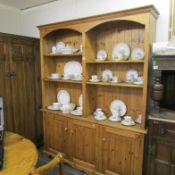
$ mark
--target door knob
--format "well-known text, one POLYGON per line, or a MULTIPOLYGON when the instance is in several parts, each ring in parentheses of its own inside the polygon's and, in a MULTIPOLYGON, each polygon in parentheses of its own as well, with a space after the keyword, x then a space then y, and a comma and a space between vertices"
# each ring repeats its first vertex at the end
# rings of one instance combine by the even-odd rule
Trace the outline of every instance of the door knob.
POLYGON ((103 136, 102 141, 105 142, 106 140, 105 136, 104 138, 103 136))

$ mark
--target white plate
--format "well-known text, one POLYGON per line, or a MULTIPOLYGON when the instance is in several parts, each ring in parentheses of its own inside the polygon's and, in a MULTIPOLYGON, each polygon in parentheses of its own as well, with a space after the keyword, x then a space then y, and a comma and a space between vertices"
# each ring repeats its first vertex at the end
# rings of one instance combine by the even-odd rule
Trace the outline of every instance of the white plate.
POLYGON ((77 116, 81 116, 82 115, 82 111, 78 110, 74 110, 70 113, 77 116))
POLYGON ((57 95, 57 101, 62 104, 66 104, 70 103, 70 94, 65 90, 60 90, 57 95))
POLYGON ((116 99, 117 100, 112 101, 110 105, 110 110, 112 114, 115 114, 116 109, 119 109, 119 107, 121 111, 120 112, 120 116, 122 116, 126 113, 127 109, 127 108, 124 102, 120 100, 116 99))
POLYGON ((116 118, 115 119, 112 115, 111 117, 110 115, 109 120, 114 122, 121 121, 121 118, 120 117, 116 118))
POLYGON ((125 43, 118 43, 114 45, 112 52, 112 59, 117 60, 121 60, 122 59, 127 60, 130 54, 130 50, 129 46, 125 43), (123 55, 123 58, 119 58, 119 55, 123 55))
POLYGON ((61 110, 58 108, 53 107, 53 105, 51 105, 47 107, 49 110, 61 110))
POLYGON ((82 65, 77 61, 70 61, 66 63, 64 67, 64 75, 75 76, 76 78, 77 75, 81 75, 82 73, 82 65))
POLYGON ((126 81, 130 82, 128 81, 133 82, 129 80, 133 79, 136 80, 138 77, 138 72, 135 70, 130 70, 126 72, 126 81))
POLYGON ((122 125, 129 126, 134 126, 135 124, 134 120, 133 122, 132 120, 131 123, 129 123, 124 120, 122 120, 121 123, 122 125))
POLYGON ((104 50, 99 50, 97 53, 97 61, 104 61, 107 57, 107 52, 104 50))
POLYGON ((83 98, 82 93, 79 97, 79 106, 82 107, 83 105, 83 98))
POLYGON ((112 76, 112 71, 107 69, 108 70, 104 70, 102 74, 102 79, 108 80, 112 79, 113 75, 112 76))
POLYGON ((134 60, 142 60, 144 58, 145 54, 143 49, 141 48, 134 48, 132 51, 131 55, 131 59, 134 60))
POLYGON ((95 119, 99 121, 106 120, 106 116, 105 115, 102 117, 94 116, 95 119))

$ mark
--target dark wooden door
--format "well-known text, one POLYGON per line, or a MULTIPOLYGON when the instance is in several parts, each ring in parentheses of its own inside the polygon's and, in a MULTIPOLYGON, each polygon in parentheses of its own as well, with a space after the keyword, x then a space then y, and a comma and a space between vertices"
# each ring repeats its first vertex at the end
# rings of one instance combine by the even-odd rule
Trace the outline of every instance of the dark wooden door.
POLYGON ((12 38, 10 41, 9 54, 10 52, 10 67, 11 73, 12 95, 12 107, 14 115, 14 131, 24 136, 33 140, 34 141, 36 141, 36 135, 37 127, 36 129, 37 119, 36 93, 35 88, 36 90, 36 79, 35 75, 36 71, 35 70, 36 58, 34 54, 34 41, 30 39, 12 38))
POLYGON ((148 160, 147 175, 175 175, 175 128, 174 124, 164 122, 152 121, 150 119, 149 124, 149 143, 148 160))
POLYGON ((8 38, 4 36, 0 36, 0 97, 1 95, 4 99, 4 104, 5 122, 5 129, 9 131, 13 131, 14 128, 13 123, 14 122, 13 113, 11 108, 12 104, 11 97, 11 87, 10 74, 9 57, 8 48, 9 50, 8 42, 8 38))

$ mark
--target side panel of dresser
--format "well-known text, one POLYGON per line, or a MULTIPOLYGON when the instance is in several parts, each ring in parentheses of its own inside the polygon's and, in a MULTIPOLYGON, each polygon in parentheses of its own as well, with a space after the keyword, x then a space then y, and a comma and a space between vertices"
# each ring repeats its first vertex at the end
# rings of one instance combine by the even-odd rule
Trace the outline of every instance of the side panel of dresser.
POLYGON ((162 122, 154 121, 149 121, 149 147, 148 162, 148 166, 147 175, 174 175, 175 173, 175 125, 162 122))

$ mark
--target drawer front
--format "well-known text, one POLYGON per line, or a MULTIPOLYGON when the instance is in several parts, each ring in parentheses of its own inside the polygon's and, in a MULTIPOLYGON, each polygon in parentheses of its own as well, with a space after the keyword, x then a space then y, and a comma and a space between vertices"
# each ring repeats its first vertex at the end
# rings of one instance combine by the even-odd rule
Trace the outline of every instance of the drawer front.
POLYGON ((149 128, 152 136, 163 136, 167 138, 167 139, 171 139, 175 141, 175 124, 171 124, 163 122, 157 121, 150 121, 150 126, 149 128))

